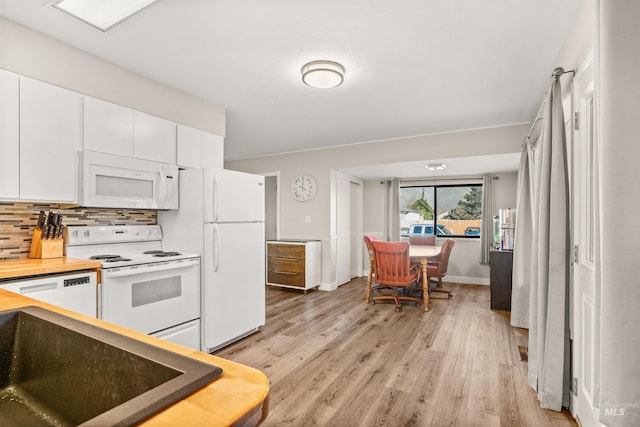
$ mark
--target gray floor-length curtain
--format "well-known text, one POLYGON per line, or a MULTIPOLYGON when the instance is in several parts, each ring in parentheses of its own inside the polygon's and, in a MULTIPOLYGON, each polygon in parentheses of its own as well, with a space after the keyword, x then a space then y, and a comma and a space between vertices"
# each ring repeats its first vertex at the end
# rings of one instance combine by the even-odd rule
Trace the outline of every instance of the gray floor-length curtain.
POLYGON ((481 229, 482 231, 480 237, 480 264, 489 264, 490 260, 490 251, 494 241, 493 228, 493 181, 494 177, 490 175, 485 175, 483 178, 482 197, 481 216, 481 229))
POLYGON ((536 391, 542 407, 559 411, 563 406, 569 406, 570 370, 569 311, 570 269, 570 244, 569 195, 564 115, 562 108, 560 81, 555 78, 548 93, 543 112, 542 133, 536 148, 539 162, 536 166, 535 176, 537 182, 531 263, 530 309, 529 317, 528 382, 536 391))
POLYGON ((529 321, 530 288, 534 217, 534 204, 533 200, 534 194, 533 180, 534 162, 534 154, 532 148, 537 139, 527 139, 523 145, 518 173, 517 186, 517 207, 518 217, 516 223, 514 244, 512 286, 511 315, 510 321, 512 326, 522 328, 529 328, 529 321))
POLYGON ((398 179, 393 179, 385 182, 386 187, 385 202, 386 209, 385 212, 385 222, 384 239, 388 241, 400 241, 400 224, 399 199, 400 201, 399 193, 400 185, 398 179))

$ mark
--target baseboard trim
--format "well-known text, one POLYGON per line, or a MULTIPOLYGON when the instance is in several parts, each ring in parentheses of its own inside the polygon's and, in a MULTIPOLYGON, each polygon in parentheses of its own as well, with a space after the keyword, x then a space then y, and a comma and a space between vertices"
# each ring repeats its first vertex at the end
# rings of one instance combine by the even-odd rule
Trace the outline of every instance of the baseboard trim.
POLYGON ((443 278, 443 282, 446 283, 468 284, 477 285, 486 285, 486 286, 490 285, 489 278, 476 277, 452 276, 448 275, 443 278))
POLYGON ((337 289, 338 287, 337 282, 332 282, 330 283, 321 283, 318 288, 318 290, 323 291, 333 291, 337 289))

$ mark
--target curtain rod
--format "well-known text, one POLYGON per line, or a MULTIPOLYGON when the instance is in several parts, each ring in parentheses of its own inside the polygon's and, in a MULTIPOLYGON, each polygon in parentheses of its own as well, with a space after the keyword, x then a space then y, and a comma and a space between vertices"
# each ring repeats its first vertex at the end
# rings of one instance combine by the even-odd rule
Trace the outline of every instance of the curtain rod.
POLYGON ((573 70, 566 71, 561 67, 556 67, 552 72, 550 76, 550 81, 544 95, 543 101, 533 122, 531 126, 530 130, 525 139, 523 143, 529 140, 535 128, 535 125, 542 119, 540 116, 546 103, 548 93, 554 81, 558 79, 563 75, 568 73, 572 73, 574 78, 577 71, 573 70))

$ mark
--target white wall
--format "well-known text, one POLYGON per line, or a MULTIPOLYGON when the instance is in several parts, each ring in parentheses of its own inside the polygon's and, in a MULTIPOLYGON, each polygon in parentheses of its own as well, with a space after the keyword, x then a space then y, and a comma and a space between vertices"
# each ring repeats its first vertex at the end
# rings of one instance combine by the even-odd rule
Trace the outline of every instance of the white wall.
MULTIPOLYGON (((278 155, 225 162, 226 168, 255 173, 280 171, 281 175, 281 220, 280 237, 285 238, 321 239, 323 260, 322 279, 324 288, 335 288, 332 284, 335 280, 335 221, 331 218, 335 208, 335 171, 345 167, 413 161, 418 157, 425 160, 520 152, 520 146, 529 129, 529 124, 517 125, 423 136, 278 155), (304 203, 296 202, 290 195, 289 186, 293 178, 300 173, 309 173, 315 177, 318 188, 316 198, 304 203), (311 216, 311 223, 305 223, 305 216, 311 216)), ((379 183, 365 182, 363 229, 365 233, 374 233, 383 229, 379 227, 383 220, 384 214, 379 207, 379 200, 383 200, 379 183)), ((515 176, 496 181, 497 193, 510 194, 499 202, 515 207, 515 176), (505 185, 505 193, 500 190, 500 185, 505 185)), ((488 283, 488 267, 477 265, 461 266, 459 273, 488 283)), ((460 258, 477 259, 474 247, 461 244, 455 249, 460 258)), ((452 254, 452 266, 456 262, 452 254)))
POLYGON ((50 83, 84 94, 102 99, 209 132, 221 136, 225 136, 225 109, 212 104, 126 70, 114 64, 101 59, 4 18, 0 16, 0 68, 50 83))
POLYGON ((640 240, 640 222, 637 214, 640 210, 640 198, 638 194, 640 146, 638 142, 638 120, 640 115, 640 51, 637 44, 640 39, 640 3, 636 0, 601 0, 599 13, 600 23, 600 56, 599 65, 602 102, 601 122, 602 178, 601 185, 602 269, 601 273, 602 287, 601 371, 600 420, 608 426, 640 426, 640 366, 637 350, 640 346, 640 334, 637 329, 640 324, 640 287, 638 281, 638 247, 640 240))

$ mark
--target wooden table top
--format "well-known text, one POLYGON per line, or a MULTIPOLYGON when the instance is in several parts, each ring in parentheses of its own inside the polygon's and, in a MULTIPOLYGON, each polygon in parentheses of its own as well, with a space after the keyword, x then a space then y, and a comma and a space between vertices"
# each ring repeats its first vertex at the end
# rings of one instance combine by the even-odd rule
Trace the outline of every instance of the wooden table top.
POLYGON ((106 322, 35 300, 4 290, 0 289, 0 311, 15 309, 29 305, 42 307, 116 332, 195 359, 218 366, 223 369, 223 375, 213 382, 160 412, 140 425, 158 427, 192 426, 227 426, 232 425, 255 426, 267 415, 267 398, 269 390, 269 382, 265 374, 256 369, 172 343, 150 336, 110 324, 106 322))
POLYGON ((425 258, 434 257, 439 255, 441 251, 441 246, 417 245, 409 245, 409 253, 410 257, 417 258, 425 258))

